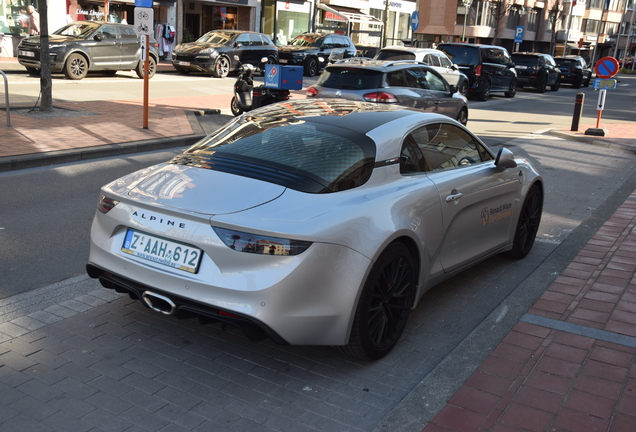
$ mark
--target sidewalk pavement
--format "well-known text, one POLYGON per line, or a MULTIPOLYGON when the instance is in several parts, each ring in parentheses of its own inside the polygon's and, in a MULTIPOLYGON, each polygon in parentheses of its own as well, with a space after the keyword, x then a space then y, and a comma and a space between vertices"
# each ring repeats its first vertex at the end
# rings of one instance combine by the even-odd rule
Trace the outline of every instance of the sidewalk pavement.
MULTIPOLYGON (((635 430, 636 418, 636 190, 602 226, 545 292, 422 430, 426 432, 531 431, 601 431, 626 432, 635 430)), ((151 149, 155 146, 187 145, 203 136, 205 132, 197 120, 197 116, 227 110, 229 98, 215 97, 150 99, 149 129, 142 129, 140 119, 141 101, 61 103, 55 105, 84 115, 41 119, 11 112, 11 127, 0 126, 4 129, 0 137, 0 171, 51 163, 55 159, 61 161, 151 149)), ((578 133, 567 131, 550 131, 555 135, 636 153, 636 123, 613 124, 604 122, 601 126, 609 132, 607 137, 586 137, 582 132, 596 125, 583 125, 578 133)), ((0 327, 0 373, 7 363, 18 365, 29 362, 23 340, 13 352, 7 344, 21 334, 15 320, 0 327)))

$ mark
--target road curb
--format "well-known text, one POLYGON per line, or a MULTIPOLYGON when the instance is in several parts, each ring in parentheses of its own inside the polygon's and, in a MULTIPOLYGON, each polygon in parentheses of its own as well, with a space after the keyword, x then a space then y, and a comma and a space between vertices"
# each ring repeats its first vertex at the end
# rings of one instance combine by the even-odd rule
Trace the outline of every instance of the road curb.
POLYGON ((554 129, 549 129, 546 133, 553 136, 585 143, 601 147, 611 148, 623 151, 632 154, 636 154, 636 148, 633 146, 625 145, 618 142, 613 142, 607 139, 600 139, 594 136, 581 135, 566 131, 554 129))

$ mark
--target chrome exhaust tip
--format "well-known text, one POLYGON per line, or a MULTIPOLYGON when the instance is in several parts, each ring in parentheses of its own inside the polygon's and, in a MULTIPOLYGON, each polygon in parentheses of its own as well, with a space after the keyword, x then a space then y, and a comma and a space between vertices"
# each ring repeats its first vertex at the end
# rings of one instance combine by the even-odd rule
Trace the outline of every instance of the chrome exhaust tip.
POLYGON ((147 306, 151 309, 158 312, 168 315, 174 315, 177 309, 176 304, 169 298, 165 296, 155 293, 149 291, 145 291, 142 295, 142 299, 147 306))

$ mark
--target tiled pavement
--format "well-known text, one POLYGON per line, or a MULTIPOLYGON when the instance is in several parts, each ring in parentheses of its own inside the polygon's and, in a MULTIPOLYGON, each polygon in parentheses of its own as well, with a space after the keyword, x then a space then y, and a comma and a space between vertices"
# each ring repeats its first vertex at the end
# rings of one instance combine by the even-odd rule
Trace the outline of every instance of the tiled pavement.
POLYGON ((424 432, 461 431, 569 431, 574 432, 597 431, 631 432, 636 429, 636 194, 634 192, 587 244, 521 320, 501 342, 425 428, 424 432))
MULTIPOLYGON (((149 313, 137 303, 104 290, 88 290, 84 296, 49 306, 31 314, 0 321, 0 431, 195 430, 297 430, 298 424, 328 432, 346 426, 352 430, 373 430, 374 421, 363 423, 364 417, 379 420, 369 413, 383 408, 386 400, 372 394, 351 393, 349 386, 331 381, 318 387, 338 387, 338 391, 326 395, 333 406, 345 405, 354 415, 346 419, 329 412, 316 412, 310 397, 303 396, 317 389, 293 386, 309 376, 307 361, 297 357, 290 365, 276 360, 278 347, 261 343, 258 349, 269 356, 258 357, 237 337, 228 345, 227 336, 220 351, 217 330, 188 323, 175 323, 149 313), (282 368, 289 368, 287 386, 273 385, 267 375, 282 368), (252 388, 270 398, 243 403, 253 398, 252 388), (231 370, 250 367, 250 374, 240 377, 231 370), (271 415, 273 400, 280 415, 271 415), (287 419, 297 417, 299 422, 289 423, 287 419)), ((425 427, 423 431, 556 431, 582 432, 597 430, 624 432, 636 430, 636 194, 632 194, 572 261, 566 269, 425 427)), ((201 107, 225 109, 229 103, 224 97, 196 99, 190 98, 151 99, 150 130, 139 128, 139 101, 126 101, 73 104, 64 107, 92 114, 67 121, 59 119, 35 120, 27 116, 11 115, 13 130, 5 129, 0 140, 0 158, 193 134, 192 124, 184 111, 201 107)), ((633 149, 636 129, 633 124, 603 124, 610 137, 589 139, 595 143, 633 149)), ((378 370, 362 369, 344 372, 352 383, 363 378, 354 374, 378 374, 378 370)), ((386 398, 403 398, 406 390, 397 385, 392 394, 387 382, 386 398)), ((318 349, 309 356, 325 362, 327 356, 318 349)), ((564 133, 575 138, 592 125, 582 125, 578 134, 564 133)), ((0 301, 0 307, 10 311, 12 305, 0 301)), ((320 365, 311 379, 320 378, 320 365)))

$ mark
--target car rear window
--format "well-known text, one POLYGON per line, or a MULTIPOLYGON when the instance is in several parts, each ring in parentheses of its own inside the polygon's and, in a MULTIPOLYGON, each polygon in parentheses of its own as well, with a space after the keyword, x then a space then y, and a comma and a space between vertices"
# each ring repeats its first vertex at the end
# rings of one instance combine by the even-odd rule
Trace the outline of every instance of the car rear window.
POLYGON ((471 66, 478 65, 480 62, 479 50, 475 47, 452 45, 442 45, 438 48, 442 51, 448 56, 453 63, 462 66, 471 66))
POLYGON ((539 61, 539 57, 535 56, 521 55, 513 55, 512 57, 512 61, 517 65, 534 66, 538 65, 539 61))
POLYGON ((170 163, 221 171, 278 184, 300 191, 312 193, 325 193, 347 190, 364 184, 369 178, 373 170, 375 158, 375 144, 368 136, 349 130, 313 122, 306 120, 301 123, 291 123, 266 117, 252 117, 246 125, 244 118, 238 118, 226 126, 173 159, 170 163))
POLYGON ((398 50, 381 50, 375 59, 378 60, 415 60, 416 58, 415 53, 406 52, 398 50))
POLYGON ((364 90, 382 87, 382 82, 383 72, 375 70, 349 67, 332 67, 327 68, 318 80, 317 85, 329 88, 341 89, 364 90))
POLYGON ((556 63, 560 66, 573 67, 577 66, 578 64, 576 60, 568 59, 555 59, 556 63))

